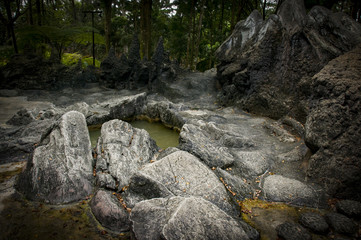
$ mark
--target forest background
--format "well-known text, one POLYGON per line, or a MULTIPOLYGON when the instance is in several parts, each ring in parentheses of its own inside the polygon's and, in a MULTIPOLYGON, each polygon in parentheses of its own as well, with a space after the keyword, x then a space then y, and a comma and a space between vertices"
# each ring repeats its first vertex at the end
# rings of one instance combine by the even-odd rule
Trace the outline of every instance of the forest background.
MULTIPOLYGON (((95 32, 95 45, 96 67, 106 57, 109 50, 112 46, 119 57, 122 53, 127 55, 129 47, 135 34, 140 38, 141 58, 150 59, 159 38, 163 37, 165 48, 169 53, 170 60, 177 61, 185 68, 202 71, 214 67, 216 63, 214 53, 219 46, 231 33, 238 21, 244 19, 255 9, 259 10, 264 19, 276 12, 283 0, 0 0, 0 66, 6 64, 14 53, 30 53, 60 61, 68 65, 76 64, 81 58, 84 66, 92 64, 92 32, 95 32), (93 14, 94 26, 92 22, 92 10, 93 14)), ((305 0, 305 4, 308 11, 315 5, 320 5, 336 11, 342 11, 350 15, 355 20, 360 22, 360 16, 361 0, 305 0)))

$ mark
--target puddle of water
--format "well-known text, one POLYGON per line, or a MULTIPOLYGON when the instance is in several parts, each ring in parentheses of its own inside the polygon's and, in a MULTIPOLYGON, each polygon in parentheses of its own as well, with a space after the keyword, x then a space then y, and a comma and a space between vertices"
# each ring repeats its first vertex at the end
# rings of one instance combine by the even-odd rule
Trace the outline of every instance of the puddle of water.
MULTIPOLYGON (((151 123, 147 121, 143 120, 136 120, 136 121, 129 122, 133 127, 146 130, 155 141, 160 148, 164 149, 168 147, 177 147, 179 143, 179 133, 176 131, 166 127, 161 123, 157 122, 153 122, 151 123)), ((97 125, 95 126, 90 126, 89 129, 90 138, 92 146, 93 147, 97 146, 96 145, 97 139, 99 138, 100 134, 101 125, 97 125)))
MULTIPOLYGON (((315 212, 321 214, 325 213, 325 210, 302 207, 292 206, 285 203, 273 202, 268 202, 261 200, 247 199, 240 203, 241 207, 241 213, 243 220, 256 229, 260 234, 261 240, 267 240, 278 239, 277 233, 275 229, 279 225, 287 221, 290 222, 297 222, 301 214, 307 212, 315 212)), ((316 235, 312 234, 312 239, 317 240, 323 240, 330 239, 325 236, 316 235)))
POLYGON ((133 239, 130 233, 125 233, 117 234, 109 232, 96 222, 92 214, 87 201, 83 201, 69 205, 59 206, 55 206, 34 202, 30 202, 19 197, 17 199, 9 198, 5 201, 6 208, 0 214, 1 234, 0 239, 42 239, 46 240, 51 239, 77 239, 100 240, 133 239))
POLYGON ((92 148, 96 147, 97 141, 101 134, 101 125, 95 125, 91 126, 88 126, 89 134, 92 148))

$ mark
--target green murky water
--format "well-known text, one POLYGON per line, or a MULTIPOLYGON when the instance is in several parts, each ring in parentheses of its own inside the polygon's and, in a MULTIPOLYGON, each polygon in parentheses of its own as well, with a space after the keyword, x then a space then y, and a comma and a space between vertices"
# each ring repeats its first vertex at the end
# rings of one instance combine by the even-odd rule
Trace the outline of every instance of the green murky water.
MULTIPOLYGON (((176 131, 166 127, 162 124, 157 122, 153 122, 151 123, 147 121, 143 120, 136 120, 129 123, 134 127, 146 130, 155 141, 160 148, 164 149, 168 147, 174 147, 178 146, 179 142, 179 133, 176 131)), ((96 146, 97 139, 99 138, 100 134, 101 125, 97 125, 99 126, 90 126, 89 128, 89 132, 92 145, 92 148, 96 146)))
POLYGON ((96 146, 98 138, 100 137, 101 133, 101 125, 93 125, 95 126, 90 126, 88 127, 90 139, 91 141, 91 145, 93 149, 96 146))

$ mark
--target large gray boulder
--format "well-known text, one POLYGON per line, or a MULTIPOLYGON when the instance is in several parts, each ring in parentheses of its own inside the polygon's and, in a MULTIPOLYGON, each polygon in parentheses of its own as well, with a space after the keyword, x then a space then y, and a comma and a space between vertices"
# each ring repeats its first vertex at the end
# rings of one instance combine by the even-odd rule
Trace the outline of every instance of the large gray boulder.
POLYGON ((97 192, 90 202, 90 205, 92 212, 96 218, 101 224, 103 226, 107 228, 116 232, 126 232, 130 230, 130 226, 129 213, 112 192, 106 191, 101 189, 97 191, 97 192))
POLYGON ((157 98, 153 99, 148 99, 147 103, 143 109, 142 115, 143 114, 152 119, 155 119, 161 121, 164 125, 169 126, 171 126, 180 129, 182 128, 186 121, 179 113, 181 111, 187 110, 190 108, 182 104, 175 104, 166 99, 160 99, 157 98))
POLYGON ((166 239, 168 240, 175 239, 250 239, 238 222, 216 206, 210 202, 203 199, 204 198, 190 197, 186 198, 182 197, 172 197, 170 198, 158 198, 140 202, 133 209, 130 218, 133 224, 133 231, 137 239, 166 239))
MULTIPOLYGON (((207 122, 200 120, 195 121, 190 121, 183 126, 180 135, 180 143, 179 148, 189 152, 198 157, 207 164, 210 168, 217 167, 224 169, 231 167, 236 167, 241 174, 248 177, 260 175, 270 168, 273 162, 268 149, 270 144, 278 145, 278 140, 274 139, 272 142, 268 142, 266 131, 258 131, 255 127, 249 128, 244 125, 232 124, 218 124, 214 122, 207 122), (266 139, 261 140, 261 136, 266 139)), ((257 121, 253 121, 254 126, 260 126, 257 121)))
POLYGON ((321 202, 320 197, 317 193, 315 189, 306 184, 302 182, 297 180, 284 177, 280 175, 271 175, 266 177, 263 184, 263 191, 266 199, 270 201, 279 202, 286 202, 298 205, 318 206, 321 202))
POLYGON ((147 94, 144 92, 135 95, 127 96, 115 97, 106 101, 98 103, 92 104, 87 110, 87 121, 88 125, 94 125, 101 124, 107 121, 114 119, 123 119, 121 120, 131 119, 136 116, 141 114, 146 103, 147 98, 147 94))
POLYGON ((233 213, 233 208, 230 204, 228 195, 223 185, 212 171, 199 161, 199 159, 187 152, 181 151, 177 151, 165 157, 160 160, 146 166, 132 176, 130 180, 130 185, 125 197, 126 201, 129 206, 133 206, 140 201, 153 198, 160 198, 176 196, 182 196, 186 197, 191 196, 201 197, 213 203, 226 212, 233 213))
POLYGON ((42 139, 39 145, 35 150, 32 157, 28 160, 27 167, 24 172, 20 175, 17 185, 18 190, 31 200, 42 201, 53 204, 59 204, 72 202, 82 199, 91 194, 92 190, 93 169, 92 162, 91 146, 87 127, 84 115, 74 110, 63 115, 54 125, 42 139))
POLYGON ((179 147, 183 150, 187 151, 193 154, 201 159, 210 167, 216 167, 225 168, 230 166, 234 164, 234 159, 232 155, 228 150, 228 148, 221 143, 221 139, 225 132, 217 127, 215 124, 201 121, 198 121, 193 124, 185 124, 182 129, 180 135, 180 143, 179 147))
MULTIPOLYGON (((154 140, 150 138, 149 134, 145 130, 134 128, 128 123, 120 120, 114 119, 103 124, 101 130, 101 135, 96 146, 97 155, 96 168, 98 173, 109 173, 119 187, 120 189, 129 184, 131 176, 140 170, 141 167, 152 160, 158 149, 154 140)), ((109 184, 109 186, 113 185, 114 184, 109 184)))

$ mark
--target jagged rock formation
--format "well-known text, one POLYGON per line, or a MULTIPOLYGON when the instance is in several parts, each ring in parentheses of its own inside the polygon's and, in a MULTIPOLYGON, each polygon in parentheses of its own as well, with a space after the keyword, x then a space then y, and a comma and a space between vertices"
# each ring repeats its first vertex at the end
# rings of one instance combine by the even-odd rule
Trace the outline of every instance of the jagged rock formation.
POLYGON ((256 10, 245 20, 238 23, 233 33, 220 47, 217 51, 217 55, 220 61, 217 74, 222 88, 219 98, 222 104, 234 104, 248 111, 278 119, 285 116, 290 116, 305 124, 305 138, 307 146, 313 151, 307 167, 308 180, 321 183, 330 195, 345 198, 361 199, 360 154, 359 150, 361 135, 359 130, 360 122, 360 61, 361 25, 343 13, 334 13, 325 8, 317 6, 312 8, 307 14, 302 0, 287 0, 281 6, 277 15, 270 16, 265 22, 256 10))
POLYGON ((306 144, 316 153, 309 159, 308 175, 310 179, 314 179, 322 183, 329 193, 340 198, 361 199, 361 154, 360 150, 361 142, 361 84, 360 80, 361 72, 361 45, 358 45, 355 49, 331 61, 317 74, 311 80, 308 86, 312 90, 311 106, 306 123, 306 144))
POLYGON ((63 115, 57 122, 43 137, 39 147, 35 149, 32 157, 28 162, 26 170, 21 174, 17 185, 17 189, 30 199, 34 200, 47 202, 53 204, 59 204, 72 202, 84 198, 92 193, 93 185, 93 173, 91 149, 89 135, 87 131, 86 122, 83 114, 75 111, 71 111, 63 115))
POLYGON ((302 92, 309 89, 303 89, 302 83, 318 72, 332 59, 352 49, 356 44, 361 42, 361 25, 342 13, 334 13, 324 7, 313 7, 306 16, 303 0, 288 0, 282 4, 277 15, 272 15, 264 22, 259 12, 255 11, 245 20, 238 23, 232 35, 221 45, 216 54, 220 62, 218 69, 218 78, 223 90, 218 97, 223 104, 235 104, 249 111, 274 118, 279 118, 288 115, 296 118, 304 123, 308 112, 307 96, 302 92))
POLYGON ((145 59, 141 62, 139 50, 140 48, 138 39, 135 34, 131 45, 128 58, 123 54, 120 59, 115 54, 114 49, 110 49, 108 56, 101 64, 101 72, 100 83, 106 87, 120 89, 135 89, 146 86, 150 89, 157 89, 157 80, 162 77, 169 81, 168 77, 174 78, 175 74, 175 71, 165 53, 162 38, 159 41, 157 47, 151 60, 149 61, 145 59))

